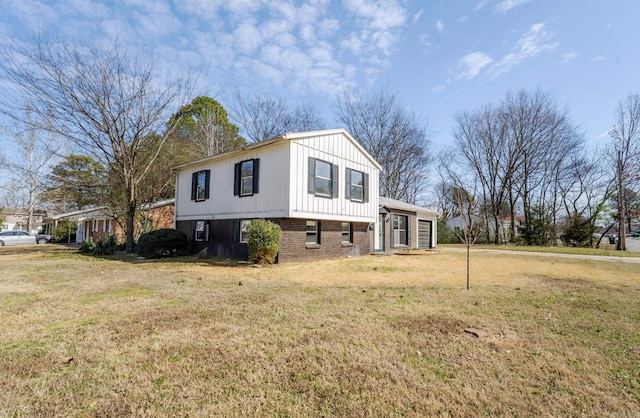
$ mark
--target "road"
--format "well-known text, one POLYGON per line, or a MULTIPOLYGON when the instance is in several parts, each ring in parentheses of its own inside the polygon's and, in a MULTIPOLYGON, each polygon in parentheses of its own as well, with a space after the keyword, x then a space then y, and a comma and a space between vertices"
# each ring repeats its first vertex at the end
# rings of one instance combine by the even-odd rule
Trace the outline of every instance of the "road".
MULTIPOLYGON (((521 251, 494 249, 475 248, 471 248, 472 253, 491 253, 515 255, 520 255, 544 257, 561 258, 575 259, 601 261, 640 264, 640 257, 626 257, 608 256, 588 255, 572 254, 552 253, 521 251)), ((463 252, 467 250, 463 248, 443 247, 445 248, 438 248, 439 251, 444 252, 463 252)), ((634 243, 634 245, 640 247, 640 240, 633 239, 634 243)), ((629 242, 632 239, 628 239, 629 242)))

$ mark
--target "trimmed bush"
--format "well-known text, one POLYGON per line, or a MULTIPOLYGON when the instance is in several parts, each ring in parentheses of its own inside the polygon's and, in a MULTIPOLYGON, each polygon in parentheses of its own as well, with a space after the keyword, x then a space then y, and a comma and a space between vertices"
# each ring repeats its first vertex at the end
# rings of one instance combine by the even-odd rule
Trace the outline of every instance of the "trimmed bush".
POLYGON ((250 261, 256 264, 270 264, 274 262, 278 253, 280 241, 282 234, 282 230, 278 224, 263 219, 259 219, 251 222, 247 229, 247 242, 250 261))
POLYGON ((110 255, 114 254, 118 246, 115 236, 111 235, 96 242, 93 247, 93 255, 110 255))
POLYGON ((85 254, 92 253, 94 249, 94 245, 92 241, 88 239, 84 241, 83 241, 79 247, 78 252, 81 253, 85 254))
POLYGON ((136 246, 137 252, 140 256, 148 258, 156 258, 169 257, 185 250, 189 244, 186 235, 180 231, 174 229, 166 228, 152 231, 141 235, 136 246))

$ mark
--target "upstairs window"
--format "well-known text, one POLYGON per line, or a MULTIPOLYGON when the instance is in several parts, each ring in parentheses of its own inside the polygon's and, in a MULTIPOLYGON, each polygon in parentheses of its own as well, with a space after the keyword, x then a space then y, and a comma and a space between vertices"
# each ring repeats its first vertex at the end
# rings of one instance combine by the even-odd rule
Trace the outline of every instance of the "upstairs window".
POLYGON ((235 164, 234 169, 234 195, 239 197, 250 196, 259 193, 259 159, 252 159, 250 160, 246 160, 235 164))
POLYGON ((317 196, 336 198, 338 197, 338 166, 321 160, 315 159, 310 157, 308 164, 308 192, 317 196))
POLYGON ((346 168, 346 174, 345 195, 346 199, 358 202, 368 202, 368 174, 355 170, 346 168))
POLYGON ((210 178, 210 170, 201 170, 203 171, 196 172, 192 174, 192 187, 191 200, 198 201, 203 201, 209 198, 210 178))

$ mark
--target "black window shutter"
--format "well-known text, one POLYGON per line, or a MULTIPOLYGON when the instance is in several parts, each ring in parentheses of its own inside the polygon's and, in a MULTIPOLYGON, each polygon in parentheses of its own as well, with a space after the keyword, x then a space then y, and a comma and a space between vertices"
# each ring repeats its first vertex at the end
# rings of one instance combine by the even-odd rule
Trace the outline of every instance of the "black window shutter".
POLYGON ((239 242, 240 236, 240 221, 238 220, 233 220, 232 223, 232 242, 237 243, 239 242))
POLYGON ((368 202, 369 200, 369 195, 368 197, 369 189, 369 176, 367 173, 363 173, 363 200, 364 202, 368 202))
POLYGON ((350 200, 351 198, 350 191, 351 193, 351 169, 347 168, 345 170, 346 183, 345 181, 345 199, 350 200))
POLYGON ((309 156, 308 161, 308 193, 313 194, 315 194, 315 159, 309 156))
POLYGON ((234 166, 234 196, 238 196, 240 193, 240 184, 241 172, 240 174, 241 164, 237 162, 234 166))
POLYGON ((410 219, 407 215, 406 220, 406 233, 407 245, 410 246, 411 244, 411 243, 410 236, 411 238, 410 229, 410 223, 409 221, 410 219))
POLYGON ((209 199, 210 195, 210 170, 205 170, 205 199, 209 199))
POLYGON ((260 160, 258 159, 254 159, 253 162, 253 194, 259 193, 259 166, 260 160))
POLYGON ((196 200, 197 181, 197 173, 193 173, 192 176, 191 198, 191 200, 196 200))
POLYGON ((332 198, 336 198, 338 197, 339 183, 339 165, 331 165, 332 170, 332 174, 331 185, 332 188, 331 195, 332 198))

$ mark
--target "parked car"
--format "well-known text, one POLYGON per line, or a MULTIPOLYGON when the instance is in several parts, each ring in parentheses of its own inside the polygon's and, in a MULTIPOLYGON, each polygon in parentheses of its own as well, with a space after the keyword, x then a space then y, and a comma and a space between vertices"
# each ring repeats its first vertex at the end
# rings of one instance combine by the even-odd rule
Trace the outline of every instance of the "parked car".
POLYGON ((51 235, 41 234, 34 235, 29 233, 25 231, 2 231, 0 234, 0 246, 39 244, 45 244, 53 241, 53 237, 51 235))

